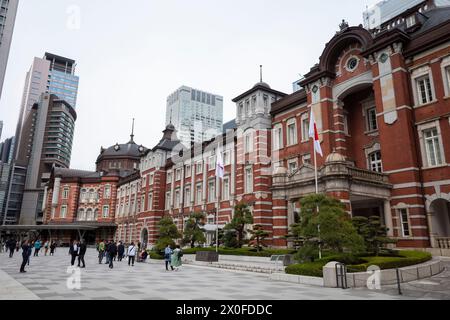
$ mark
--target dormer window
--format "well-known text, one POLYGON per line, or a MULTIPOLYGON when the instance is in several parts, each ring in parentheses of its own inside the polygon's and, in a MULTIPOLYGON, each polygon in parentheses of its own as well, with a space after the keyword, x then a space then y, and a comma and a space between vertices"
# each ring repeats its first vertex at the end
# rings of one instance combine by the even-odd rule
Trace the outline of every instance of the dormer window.
POLYGON ((406 18, 406 24, 407 28, 410 28, 414 26, 414 24, 415 26, 417 21, 416 19, 416 15, 414 15, 416 14, 412 15, 406 18))

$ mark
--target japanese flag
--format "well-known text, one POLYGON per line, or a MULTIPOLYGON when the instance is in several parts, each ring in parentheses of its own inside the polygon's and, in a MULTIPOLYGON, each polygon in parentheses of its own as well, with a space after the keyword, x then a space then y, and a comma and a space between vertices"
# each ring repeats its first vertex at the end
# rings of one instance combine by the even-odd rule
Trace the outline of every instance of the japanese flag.
POLYGON ((319 139, 319 137, 316 122, 314 116, 313 110, 311 109, 310 119, 309 130, 309 137, 314 139, 314 148, 316 152, 322 156, 324 156, 323 155, 319 139))
POLYGON ((224 166, 222 158, 222 154, 220 148, 219 148, 215 151, 217 152, 216 167, 216 177, 223 178, 224 176, 224 166))

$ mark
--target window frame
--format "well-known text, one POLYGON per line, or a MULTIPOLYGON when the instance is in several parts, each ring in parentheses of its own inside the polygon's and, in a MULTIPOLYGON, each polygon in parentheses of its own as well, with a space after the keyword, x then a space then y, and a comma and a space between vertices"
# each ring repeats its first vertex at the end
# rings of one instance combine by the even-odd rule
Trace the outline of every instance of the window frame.
POLYGON ((216 200, 216 184, 215 180, 208 180, 208 203, 214 203, 216 200), (211 185, 212 187, 212 193, 211 190, 211 185))
POLYGON ((281 123, 274 124, 272 137, 273 141, 272 146, 273 144, 273 150, 281 150, 283 147, 283 127, 282 123, 281 123))
POLYGON ((230 180, 229 176, 225 176, 222 181, 222 190, 221 195, 222 199, 220 199, 226 201, 230 200, 230 180), (227 183, 227 187, 226 185, 227 183))
POLYGON ((305 113, 301 115, 301 131, 302 135, 301 140, 302 143, 310 141, 309 140, 309 117, 308 113, 305 113))
POLYGON ((426 65, 416 69, 412 71, 411 76, 411 81, 412 81, 411 85, 413 89, 413 93, 415 105, 416 108, 430 104, 436 102, 437 97, 434 83, 433 74, 430 65, 426 65), (426 78, 424 77, 428 77, 430 83, 432 99, 424 103, 420 94, 419 83, 417 82, 421 79, 426 78))
POLYGON ((418 132, 421 151, 422 159, 422 164, 423 168, 432 168, 441 166, 446 165, 446 161, 444 149, 443 142, 442 134, 440 126, 440 120, 436 120, 431 122, 420 125, 417 128, 418 132), (439 148, 435 150, 439 150, 441 161, 441 163, 434 165, 432 165, 429 156, 427 144, 426 145, 425 131, 429 130, 435 128, 437 133, 438 144, 439 148))
POLYGON ((374 172, 381 173, 383 172, 383 167, 381 151, 380 150, 376 150, 368 154, 369 170, 374 172), (379 159, 377 159, 373 161, 372 158, 373 155, 376 155, 379 154, 379 159), (378 169, 378 165, 379 165, 379 169, 382 171, 374 170, 374 166, 375 164, 375 168, 378 169))
POLYGON ((108 218, 109 216, 109 205, 103 205, 102 208, 102 218, 108 218), (107 209, 106 212, 106 216, 105 213, 105 208, 107 209))
POLYGON ((297 119, 294 117, 292 118, 287 119, 286 124, 286 146, 292 146, 297 144, 298 143, 297 130, 297 119), (292 124, 293 126, 293 138, 292 136, 293 141, 291 141, 289 133, 290 127, 292 124))
POLYGON ((147 210, 152 210, 153 202, 153 193, 151 192, 149 192, 147 196, 147 210))
POLYGON ((401 236, 404 238, 408 238, 412 236, 410 220, 409 212, 408 208, 404 207, 406 208, 398 208, 397 211, 399 219, 400 228, 401 232, 401 236), (407 229, 408 234, 406 236, 405 231, 405 224, 406 224, 408 228, 407 229), (406 214, 406 221, 404 221, 404 219, 402 211, 406 214))
POLYGON ((60 217, 61 219, 65 219, 67 216, 67 209, 68 209, 67 205, 62 205, 61 208, 60 213, 60 217), (63 213, 64 211, 64 215, 63 213))
POLYGON ((254 186, 253 185, 253 167, 251 166, 247 166, 249 167, 245 167, 244 176, 244 192, 245 194, 249 194, 253 193, 254 186), (247 172, 250 172, 250 177, 248 176, 247 172))

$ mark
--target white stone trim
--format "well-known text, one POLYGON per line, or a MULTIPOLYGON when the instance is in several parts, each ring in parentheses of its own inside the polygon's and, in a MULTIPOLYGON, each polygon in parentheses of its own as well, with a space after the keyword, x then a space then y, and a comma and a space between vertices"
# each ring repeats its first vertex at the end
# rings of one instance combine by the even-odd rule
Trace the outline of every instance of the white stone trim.
POLYGON ((416 187, 421 187, 421 184, 419 183, 413 182, 409 182, 411 183, 407 183, 397 184, 393 185, 393 189, 400 189, 416 187))
POLYGON ((410 194, 410 195, 394 196, 391 197, 391 199, 400 199, 413 198, 422 197, 422 195, 420 194, 410 194))
POLYGON ((446 97, 450 96, 450 71, 448 72, 446 72, 446 68, 450 68, 450 55, 442 59, 441 66, 441 71, 442 79, 444 86, 445 95, 446 97))
POLYGON ((409 171, 419 171, 419 168, 415 167, 410 167, 406 168, 400 169, 388 171, 384 171, 384 173, 389 174, 395 173, 399 173, 409 171))

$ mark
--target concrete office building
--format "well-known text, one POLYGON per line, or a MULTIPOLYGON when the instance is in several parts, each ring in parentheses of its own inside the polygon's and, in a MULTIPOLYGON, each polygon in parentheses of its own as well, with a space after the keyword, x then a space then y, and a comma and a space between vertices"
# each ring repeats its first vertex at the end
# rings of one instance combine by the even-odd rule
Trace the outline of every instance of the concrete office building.
POLYGON ((19 0, 0 0, 0 99, 1 97, 2 91, 6 70, 14 27, 19 0))
MULTIPOLYGON (((16 130, 17 145, 21 145, 22 133, 22 125, 34 104, 37 103, 42 93, 54 94, 67 102, 75 109, 78 87, 79 77, 74 74, 76 64, 74 60, 49 53, 45 53, 44 58, 39 58, 35 57, 29 71, 27 72, 19 115, 19 118, 16 130)), ((16 158, 18 153, 19 148, 16 148, 16 158)))
POLYGON ((22 164, 27 168, 20 214, 19 224, 32 224, 39 223, 42 218, 42 204, 44 193, 44 185, 50 177, 50 173, 53 167, 68 168, 70 164, 70 161, 76 113, 73 107, 68 103, 57 96, 52 94, 43 93, 38 103, 35 103, 24 122, 23 129, 23 135, 30 138, 29 143, 23 143, 19 145, 17 164, 22 164))
POLYGON ((223 97, 218 95, 209 93, 191 88, 186 86, 182 86, 167 98, 166 117, 166 125, 172 124, 176 129, 178 137, 185 146, 190 147, 192 142, 201 142, 206 141, 218 135, 222 132, 223 116, 223 97))
POLYGON ((7 217, 14 217, 9 220, 11 223, 30 224, 40 223, 40 211, 43 195, 42 183, 46 181, 53 166, 67 168, 70 163, 74 126, 76 115, 75 109, 79 78, 75 74, 75 68, 76 64, 74 60, 46 52, 43 58, 35 57, 29 71, 27 72, 15 135, 14 156, 11 177, 12 181, 7 200, 7 217))
POLYGON ((11 218, 6 215, 6 202, 11 181, 10 177, 11 173, 11 166, 13 158, 14 137, 7 139, 4 142, 0 143, 0 224, 5 224, 9 222, 11 218))

